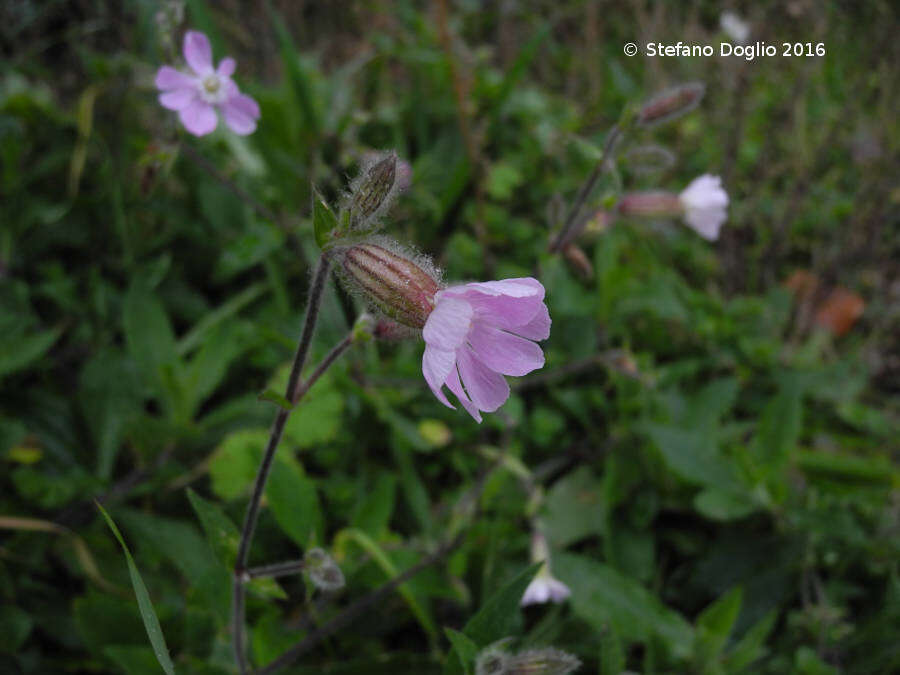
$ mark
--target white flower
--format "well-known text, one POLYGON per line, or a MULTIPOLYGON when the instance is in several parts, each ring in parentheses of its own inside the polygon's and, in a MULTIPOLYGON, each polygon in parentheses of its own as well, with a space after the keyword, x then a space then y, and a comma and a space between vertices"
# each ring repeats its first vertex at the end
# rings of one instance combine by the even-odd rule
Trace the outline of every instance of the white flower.
POLYGON ((726 219, 727 208, 729 201, 728 196, 721 184, 721 179, 717 176, 704 174, 691 182, 679 195, 679 199, 684 209, 684 218, 687 224, 705 239, 712 241, 718 239, 719 229, 726 219))
POLYGON ((750 25, 734 12, 730 11, 724 11, 720 17, 720 25, 723 31, 736 42, 745 45, 750 35, 750 25))
POLYGON ((525 591, 521 600, 521 606, 526 606, 532 604, 540 604, 549 602, 560 603, 567 599, 571 595, 571 591, 565 584, 554 577, 545 565, 538 574, 531 582, 525 591))

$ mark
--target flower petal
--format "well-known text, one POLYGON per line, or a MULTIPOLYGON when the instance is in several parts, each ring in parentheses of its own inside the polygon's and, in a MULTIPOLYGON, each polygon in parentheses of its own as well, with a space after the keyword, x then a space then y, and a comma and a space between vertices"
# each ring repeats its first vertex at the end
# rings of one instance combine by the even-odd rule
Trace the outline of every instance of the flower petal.
POLYGON ((194 135, 199 136, 205 135, 213 131, 217 125, 217 117, 214 108, 209 104, 197 98, 191 105, 179 111, 179 116, 187 131, 194 135))
POLYGON ((544 366, 544 358, 542 350, 535 342, 500 330, 480 321, 475 321, 468 337, 469 343, 477 356, 488 368, 504 375, 521 376, 544 366))
POLYGON ((155 79, 155 86, 161 90, 170 90, 186 88, 194 88, 197 84, 194 78, 175 69, 170 66, 162 66, 157 72, 155 79))
POLYGON ((223 116, 227 125, 236 133, 240 135, 247 135, 255 131, 257 124, 256 120, 260 117, 259 107, 255 100, 248 96, 242 94, 238 94, 225 101, 222 107, 223 116))
POLYGON ((188 31, 185 35, 183 45, 183 52, 185 59, 190 67, 199 75, 207 75, 213 71, 211 46, 209 41, 205 34, 197 31, 188 31))
POLYGON ((462 345, 470 328, 473 312, 471 305, 467 301, 449 297, 443 297, 438 300, 434 310, 430 313, 423 329, 423 336, 426 343, 445 350, 455 350, 462 345))
POLYGON ((491 369, 478 359, 470 348, 466 346, 457 351, 457 362, 460 376, 470 399, 478 409, 487 412, 492 412, 498 409, 509 397, 510 389, 504 377, 491 369))
POLYGON ((519 278, 490 282, 474 283, 451 287, 440 293, 444 295, 464 299, 471 304, 477 314, 499 328, 510 329, 526 324, 534 317, 543 301, 544 289, 540 282, 532 278, 519 278))
POLYGON ((461 293, 468 295, 472 292, 490 296, 526 297, 538 296, 543 301, 544 293, 544 288, 540 282, 530 276, 523 278, 514 278, 495 281, 470 283, 448 288, 445 292, 451 292, 455 295, 461 293))
POLYGON ((526 324, 522 326, 518 326, 510 329, 515 333, 525 338, 538 341, 547 339, 550 333, 551 321, 546 304, 542 303, 538 311, 532 319, 526 324))
POLYGON ((460 381, 456 367, 451 372, 447 379, 446 384, 449 389, 458 399, 468 413, 480 424, 482 420, 479 409, 470 399, 464 390, 460 381))
POLYGON ((455 371, 456 364, 455 359, 455 353, 451 350, 445 350, 426 344, 422 364, 423 374, 430 388, 439 401, 451 408, 455 408, 449 402, 441 389, 451 371, 455 371))
POLYGON ((184 109, 190 105, 197 97, 197 91, 193 88, 182 88, 164 92, 159 95, 158 99, 161 105, 167 109, 179 111, 184 109))
POLYGON ((221 60, 216 70, 217 74, 221 77, 230 77, 235 72, 236 66, 235 60, 231 57, 226 57, 221 60))

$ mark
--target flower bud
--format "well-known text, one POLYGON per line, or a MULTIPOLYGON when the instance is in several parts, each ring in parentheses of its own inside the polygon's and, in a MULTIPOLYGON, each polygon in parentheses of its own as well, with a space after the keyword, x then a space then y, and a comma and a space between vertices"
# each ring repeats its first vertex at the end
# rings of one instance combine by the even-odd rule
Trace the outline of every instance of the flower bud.
POLYGON ((588 280, 593 277, 593 266, 584 251, 577 244, 572 243, 567 245, 562 252, 565 258, 572 268, 584 279, 588 280))
POLYGON ((633 148, 625 153, 625 157, 629 170, 638 175, 647 175, 661 172, 672 167, 676 160, 675 155, 667 149, 659 145, 650 144, 633 148))
POLYGON ((399 187, 397 179, 398 159, 393 151, 372 161, 364 169, 351 186, 347 207, 350 212, 350 230, 373 232, 376 228, 375 221, 390 205, 399 187))
POLYGON ((423 328, 428 317, 434 307, 434 297, 440 287, 430 266, 425 260, 415 262, 406 255, 396 251, 396 246, 384 241, 389 247, 374 243, 363 243, 334 250, 334 255, 338 262, 338 267, 346 283, 354 290, 360 291, 369 302, 386 316, 403 325, 418 329, 423 328))
POLYGON ((581 665, 580 659, 561 650, 553 648, 544 648, 524 651, 515 655, 509 664, 506 672, 510 675, 567 675, 578 669, 581 665))
POLYGON ((661 191, 648 191, 644 192, 630 193, 623 195, 618 204, 618 210, 622 215, 631 216, 654 217, 666 217, 677 216, 682 213, 683 207, 677 194, 661 191))
POLYGON ((698 105, 705 92, 705 85, 701 82, 691 82, 667 89, 643 105, 638 113, 636 121, 639 126, 646 126, 656 124, 671 120, 689 112, 698 105))
POLYGON ((476 659, 476 675, 507 675, 511 659, 510 655, 506 652, 495 647, 489 647, 481 652, 476 659))
POLYGON ((345 584, 344 576, 340 568, 330 555, 324 550, 320 548, 314 548, 307 551, 304 557, 304 568, 311 582, 320 590, 331 591, 342 588, 345 584))

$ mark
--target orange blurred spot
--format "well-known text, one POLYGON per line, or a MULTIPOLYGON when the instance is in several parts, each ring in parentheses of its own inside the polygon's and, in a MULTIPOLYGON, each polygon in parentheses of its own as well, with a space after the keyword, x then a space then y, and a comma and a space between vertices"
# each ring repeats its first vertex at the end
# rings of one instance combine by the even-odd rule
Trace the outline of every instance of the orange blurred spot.
POLYGON ((845 335, 862 315, 865 307, 865 302, 859 295, 841 287, 833 289, 817 309, 814 320, 816 325, 828 329, 837 336, 845 335))

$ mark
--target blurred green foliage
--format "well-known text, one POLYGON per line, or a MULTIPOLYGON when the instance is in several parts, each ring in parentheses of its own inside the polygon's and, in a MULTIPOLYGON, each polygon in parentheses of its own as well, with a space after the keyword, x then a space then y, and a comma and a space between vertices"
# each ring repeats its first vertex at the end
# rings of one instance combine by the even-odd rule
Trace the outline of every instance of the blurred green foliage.
MULTIPOLYGON (((293 413, 268 487, 251 563, 296 559, 312 544, 330 548, 348 580, 342 594, 322 597, 298 576, 249 584, 250 657, 261 666, 348 604, 423 558, 461 521, 467 529, 460 548, 400 586, 371 615, 323 642, 285 673, 471 673, 477 651, 509 635, 523 648, 551 644, 581 657, 584 672, 883 673, 900 671, 900 470, 898 466, 898 232, 898 9, 889 3, 748 3, 753 39, 825 42, 826 58, 625 58, 624 42, 722 41, 717 3, 456 2, 289 3, 188 3, 185 25, 209 33, 216 55, 238 58, 236 81, 262 105, 260 129, 244 139, 221 129, 205 139, 187 138, 155 100, 153 73, 173 58, 151 1, 124 2, 13 2, 0 9, 0 457, 0 671, 13 673, 160 672, 147 633, 158 619, 177 673, 235 673, 230 641, 231 574, 244 507, 276 406, 258 395, 283 389, 314 257, 311 185, 333 202, 368 151, 392 148, 413 166, 413 184, 388 217, 388 232, 435 257, 449 281, 535 275, 546 285, 553 326, 544 371, 519 381, 509 402, 481 426, 436 402, 420 376, 421 343, 366 344, 345 355, 293 413), (560 201, 572 199, 623 107, 685 79, 705 81, 708 96, 692 115, 629 140, 632 147, 660 143, 676 155, 675 165, 648 173, 622 160, 590 202, 598 208, 623 189, 680 189, 701 172, 720 173, 733 201, 721 241, 711 245, 677 222, 618 222, 578 242, 591 266, 589 280, 546 250, 560 201), (842 338, 814 328, 781 282, 798 267, 862 294, 868 304, 861 320, 842 338), (553 572, 574 591, 567 604, 518 608, 534 567, 528 567, 530 488, 535 483, 547 494, 540 511, 553 553, 553 572), (92 502, 102 500, 131 552, 127 560, 92 502), (476 511, 465 498, 484 480, 476 511)), ((334 286, 325 297, 312 363, 346 333, 360 307, 334 286)))

